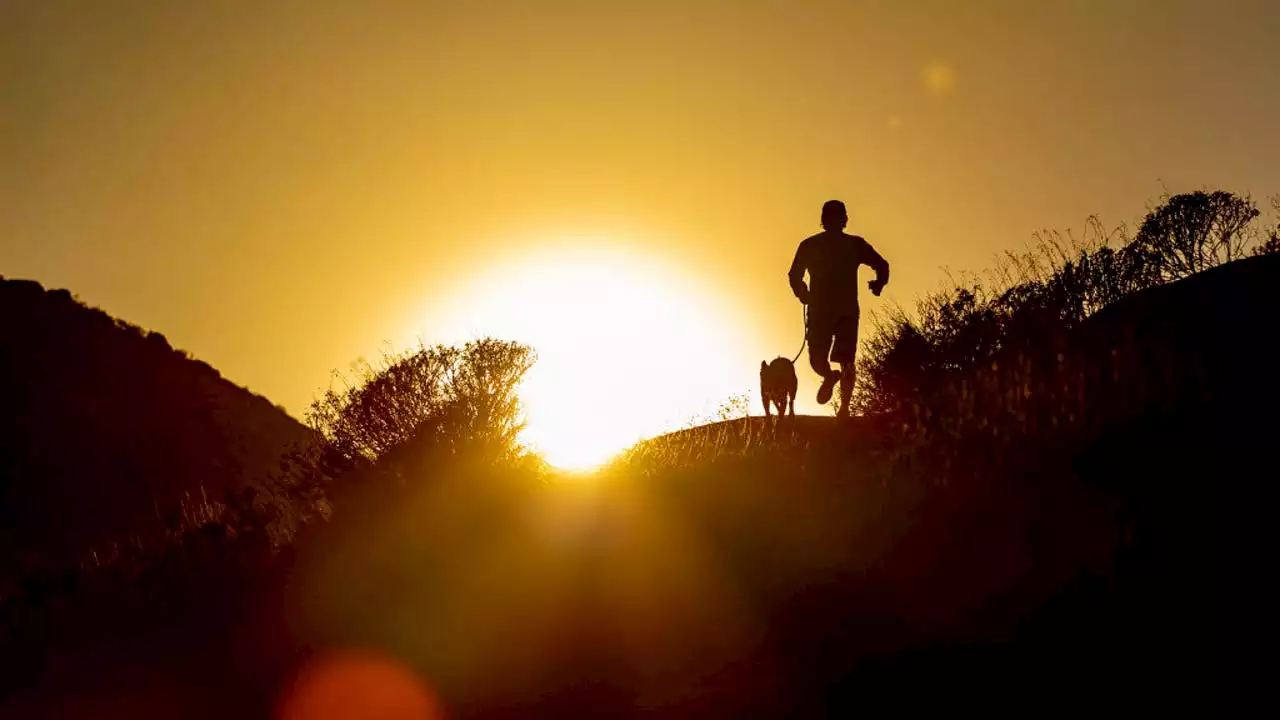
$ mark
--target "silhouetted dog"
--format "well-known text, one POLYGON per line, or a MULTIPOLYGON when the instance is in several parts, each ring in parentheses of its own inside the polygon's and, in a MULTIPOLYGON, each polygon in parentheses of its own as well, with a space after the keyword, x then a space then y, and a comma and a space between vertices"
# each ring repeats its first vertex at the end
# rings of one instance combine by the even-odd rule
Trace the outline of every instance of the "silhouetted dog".
POLYGON ((779 416, 789 414, 794 417, 794 400, 797 390, 797 376, 792 361, 786 358, 779 357, 770 362, 762 361, 760 368, 760 382, 761 396, 767 418, 770 414, 770 403, 777 407, 779 416))

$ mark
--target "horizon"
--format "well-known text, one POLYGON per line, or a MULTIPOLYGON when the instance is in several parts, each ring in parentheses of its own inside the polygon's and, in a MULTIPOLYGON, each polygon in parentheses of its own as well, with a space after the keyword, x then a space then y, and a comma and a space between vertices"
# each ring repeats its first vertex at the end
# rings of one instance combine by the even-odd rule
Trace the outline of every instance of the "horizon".
MULTIPOLYGON (((533 345, 544 361, 532 374, 531 428, 571 436, 600 430, 597 447, 669 430, 737 394, 755 393, 759 360, 795 354, 803 327, 784 275, 800 240, 817 232, 819 207, 833 197, 850 206, 849 232, 865 236, 893 265, 893 279, 880 299, 861 291, 863 337, 876 309, 911 306, 953 271, 980 271, 1043 228, 1079 231, 1092 214, 1109 227, 1134 223, 1159 195, 1214 186, 1262 199, 1277 194, 1279 100, 1262 91, 1280 56, 1267 31, 1280 26, 1280 7, 1262 3, 1133 2, 1011 8, 999 3, 821 3, 724 11, 715 3, 658 2, 641 7, 527 7, 514 1, 456 8, 337 2, 233 8, 143 2, 124 15, 84 1, 0 8, 1 87, 0 96, 0 274, 69 289, 90 305, 153 331, 299 418, 335 371, 388 347, 460 342, 483 333, 533 345), (588 343, 614 317, 631 329, 588 343), (555 295, 563 287, 584 288, 592 298, 555 295)), ((813 375, 801 357, 797 412, 820 414, 813 375)))

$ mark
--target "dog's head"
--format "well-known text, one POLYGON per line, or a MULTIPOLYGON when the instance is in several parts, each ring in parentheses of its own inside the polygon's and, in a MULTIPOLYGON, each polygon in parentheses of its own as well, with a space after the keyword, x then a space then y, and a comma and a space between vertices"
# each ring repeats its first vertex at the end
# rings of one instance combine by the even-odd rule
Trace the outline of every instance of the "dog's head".
POLYGON ((762 386, 771 386, 776 384, 778 374, 774 365, 762 359, 760 367, 760 377, 762 386))
POLYGON ((789 391, 794 393, 795 377, 795 372, 791 361, 786 358, 779 357, 771 362, 761 360, 760 377, 762 392, 767 395, 784 394, 789 391))

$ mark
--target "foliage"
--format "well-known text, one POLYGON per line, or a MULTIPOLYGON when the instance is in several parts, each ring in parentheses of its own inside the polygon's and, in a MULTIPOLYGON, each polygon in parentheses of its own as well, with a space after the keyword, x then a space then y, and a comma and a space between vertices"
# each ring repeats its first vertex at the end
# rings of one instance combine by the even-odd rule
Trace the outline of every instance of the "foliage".
POLYGON ((517 343, 485 338, 459 347, 444 346, 422 347, 415 351, 384 356, 376 366, 364 361, 357 365, 354 377, 342 377, 344 389, 331 389, 313 404, 306 417, 309 424, 322 439, 315 454, 299 463, 313 482, 322 477, 340 481, 380 474, 402 475, 411 462, 417 470, 427 466, 432 458, 441 459, 463 455, 483 457, 494 462, 514 462, 526 455, 516 438, 523 425, 516 390, 536 358, 531 348, 517 343))
POLYGON ((1167 197, 1159 207, 1147 215, 1133 243, 1133 247, 1143 260, 1143 268, 1152 275, 1154 284, 1176 280, 1245 256, 1249 237, 1246 230, 1260 212, 1249 197, 1242 197, 1220 190, 1208 193, 1202 191, 1167 197))
POLYGON ((1055 232, 1037 233, 1033 248, 1021 254, 1007 254, 1000 266, 983 279, 971 279, 925 297, 918 305, 914 317, 899 308, 879 317, 859 356, 859 387, 854 399, 855 410, 866 415, 913 416, 928 409, 931 395, 941 387, 956 384, 994 364, 1002 354, 1017 353, 1034 362, 1057 356, 1066 335, 1099 310, 1135 293, 1246 256, 1252 244, 1254 254, 1265 253, 1280 240, 1260 241, 1249 225, 1259 214, 1251 199, 1222 191, 1173 195, 1147 215, 1136 236, 1130 238, 1123 226, 1108 232, 1096 218, 1091 218, 1081 239, 1055 232))
POLYGON ((709 424, 722 422, 747 417, 750 413, 751 397, 750 393, 738 393, 726 398, 709 411, 694 413, 680 427, 681 431, 709 424))
POLYGON ((1252 254, 1258 256, 1280 252, 1280 194, 1270 200, 1275 217, 1272 219, 1277 223, 1268 232, 1265 240, 1254 247, 1252 254))

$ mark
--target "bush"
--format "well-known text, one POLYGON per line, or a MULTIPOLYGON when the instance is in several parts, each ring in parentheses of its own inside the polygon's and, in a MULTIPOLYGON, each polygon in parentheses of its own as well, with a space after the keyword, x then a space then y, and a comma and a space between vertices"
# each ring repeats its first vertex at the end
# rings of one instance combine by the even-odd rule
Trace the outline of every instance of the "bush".
POLYGON ((1010 254, 984 281, 972 280, 925 297, 913 318, 899 308, 880 318, 859 355, 859 387, 854 398, 855 410, 865 415, 888 415, 903 419, 931 411, 931 399, 941 386, 955 386, 993 364, 1002 353, 1017 353, 1031 362, 1049 362, 1059 355, 1064 334, 1100 310, 1129 295, 1246 256, 1280 249, 1275 230, 1265 242, 1249 226, 1259 213, 1252 200, 1223 191, 1176 194, 1148 214, 1132 240, 1123 226, 1108 232, 1096 218, 1090 218, 1083 240, 1051 232, 1038 233, 1033 249, 1020 255, 1010 254))
POLYGON ((1176 280, 1245 256, 1250 237, 1247 231, 1250 224, 1260 213, 1249 197, 1240 197, 1226 191, 1200 192, 1168 196, 1162 205, 1147 215, 1132 245, 1144 260, 1143 266, 1151 275, 1154 284, 1176 280))
POLYGON ((536 358, 531 348, 517 343, 484 338, 461 347, 437 346, 384 356, 378 365, 359 362, 353 377, 340 376, 346 389, 329 391, 311 406, 305 418, 321 439, 318 447, 305 457, 295 457, 301 471, 299 489, 321 482, 343 484, 376 476, 391 476, 403 481, 407 473, 429 469, 431 462, 464 455, 498 463, 520 462, 526 454, 516 438, 523 426, 516 390, 536 358))

